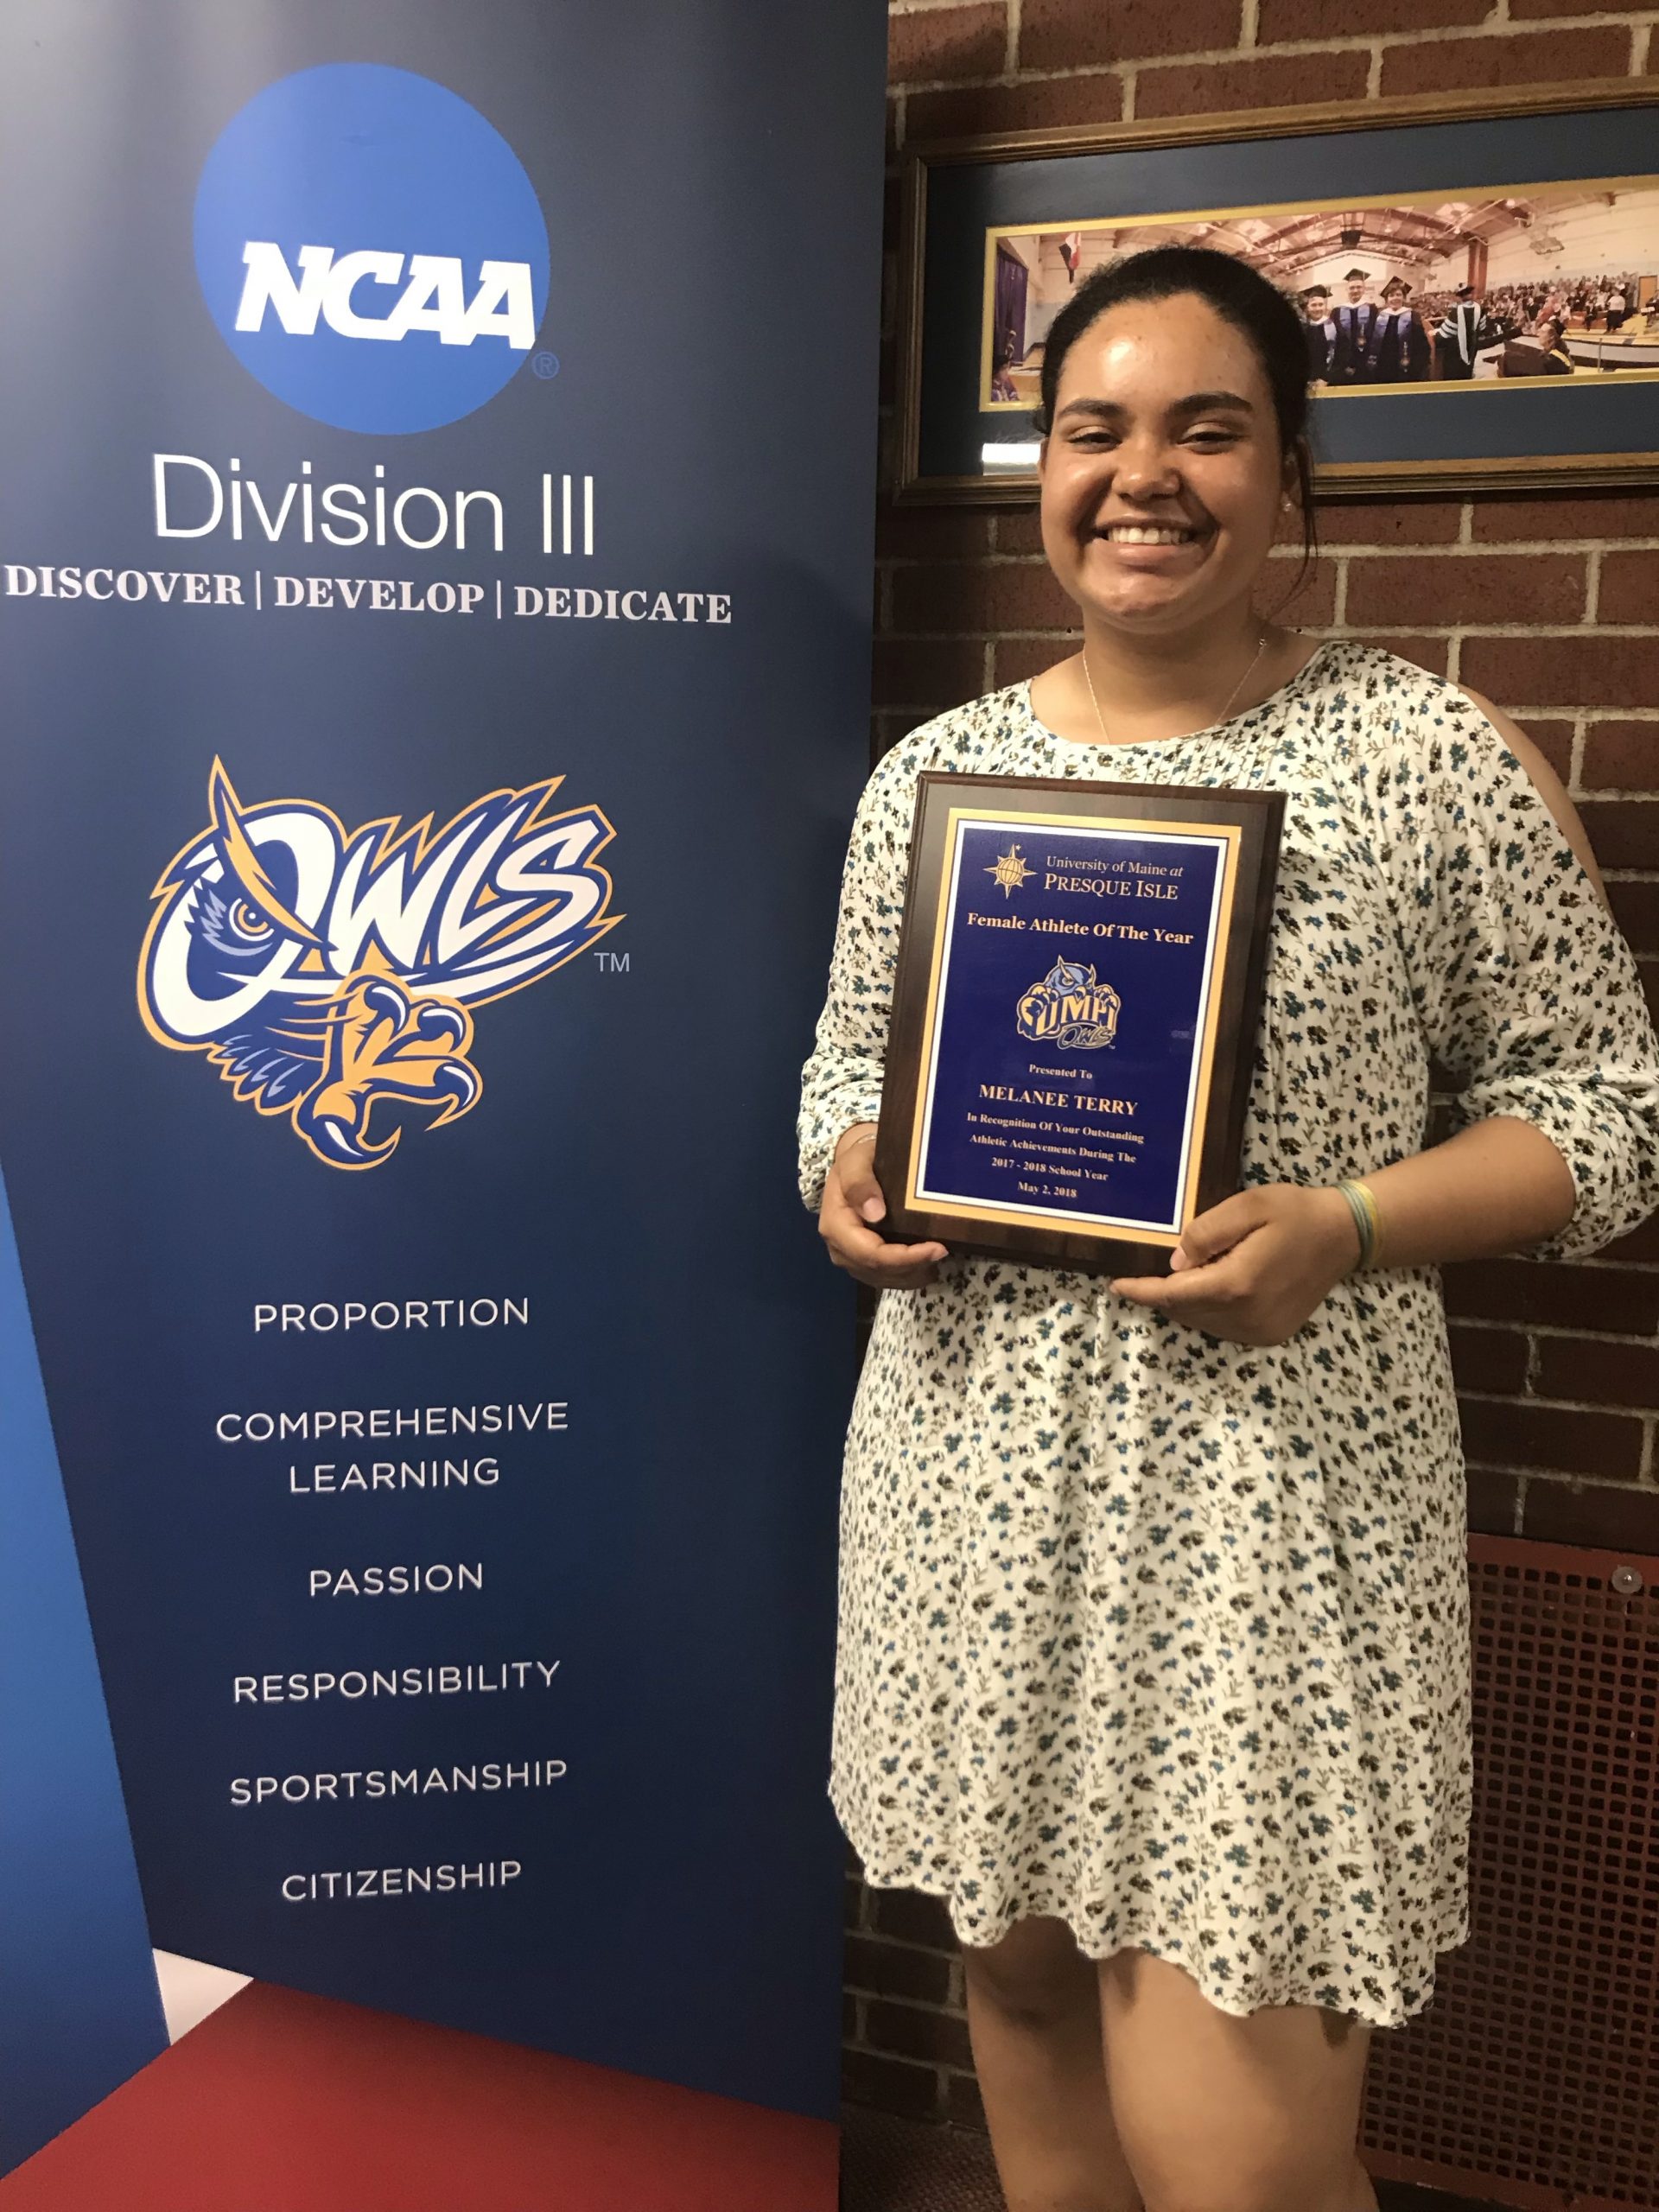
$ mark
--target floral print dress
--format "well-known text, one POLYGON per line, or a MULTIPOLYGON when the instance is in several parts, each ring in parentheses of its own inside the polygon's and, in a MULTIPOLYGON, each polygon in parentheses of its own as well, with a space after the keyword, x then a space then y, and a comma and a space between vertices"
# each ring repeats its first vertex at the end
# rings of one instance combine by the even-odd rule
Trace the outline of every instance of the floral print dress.
MULTIPOLYGON (((1222 1339, 1129 1304, 1097 1277, 953 1255, 931 1287, 882 1294, 847 1436, 831 1799, 871 1882, 940 1895, 963 1942, 990 1944, 1024 1916, 1058 1916, 1093 1957, 1132 1945, 1179 1965, 1228 2013, 1300 2002, 1395 2026, 1430 2002, 1437 1954, 1466 1939, 1471 1768, 1465 1476, 1438 1269, 1385 1265, 1343 1280, 1288 1343, 1261 1349, 1222 1339)), ((1575 1258, 1632 1228, 1659 1204, 1659 1052, 1630 952, 1525 767, 1461 691, 1382 650, 1334 642, 1255 710, 1189 737, 1104 747, 1061 740, 1035 718, 1027 685, 999 690, 922 727, 879 763, 856 811, 827 997, 805 1073, 800 1123, 802 1197, 815 1208, 836 1138, 877 1112, 917 773, 924 769, 1278 789, 1287 797, 1268 974, 1243 1144, 1243 1182, 1332 1184, 1423 1149, 1432 1053, 1459 1084, 1459 1117, 1522 1116, 1560 1147, 1578 1186, 1576 1213, 1538 1254, 1575 1258)))

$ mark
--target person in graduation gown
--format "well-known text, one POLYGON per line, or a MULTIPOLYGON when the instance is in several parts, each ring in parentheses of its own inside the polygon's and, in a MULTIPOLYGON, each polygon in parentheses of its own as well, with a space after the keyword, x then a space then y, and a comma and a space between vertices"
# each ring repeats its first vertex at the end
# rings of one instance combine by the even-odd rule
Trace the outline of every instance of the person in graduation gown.
POLYGON ((1474 376, 1476 355, 1503 340, 1504 328, 1490 317, 1472 286, 1465 283, 1458 287, 1454 302, 1435 332, 1434 355, 1438 376, 1446 380, 1467 380, 1474 376))
POLYGON ((1363 297, 1370 281, 1370 272, 1357 266, 1346 272, 1344 281, 1347 296, 1335 309, 1333 319, 1336 331, 1330 381, 1336 385, 1354 385, 1368 381, 1368 359, 1374 330, 1380 311, 1376 302, 1363 297))
POLYGON ((1336 338, 1336 325, 1331 317, 1329 289, 1325 285, 1317 283, 1305 289, 1300 296, 1305 318, 1304 331, 1308 356, 1309 383, 1322 385, 1330 382, 1336 338))
POLYGON ((1431 365, 1428 336, 1414 310, 1408 305, 1412 287, 1405 279, 1395 276, 1383 289, 1382 308, 1375 324, 1367 353, 1364 382, 1386 385, 1422 380, 1427 377, 1431 365))
POLYGON ((1559 319, 1551 318, 1540 324, 1538 337, 1544 358, 1543 374, 1575 374, 1576 367, 1567 345, 1564 326, 1559 319))

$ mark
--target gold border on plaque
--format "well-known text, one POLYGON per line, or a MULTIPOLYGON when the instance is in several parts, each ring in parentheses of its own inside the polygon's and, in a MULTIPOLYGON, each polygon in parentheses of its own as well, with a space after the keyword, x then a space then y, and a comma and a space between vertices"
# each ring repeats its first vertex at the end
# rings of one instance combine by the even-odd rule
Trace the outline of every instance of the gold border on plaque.
POLYGON ((1174 835, 1191 842, 1219 842, 1224 848, 1219 914, 1205 967, 1205 1026, 1198 1056, 1197 1095, 1177 1212, 1183 1224, 1191 1218, 1209 1116, 1214 1056, 1222 995, 1218 979, 1224 969, 1236 901, 1240 827, 1237 823, 1201 823, 1141 816, 1047 812, 1035 808, 949 806, 946 810, 939 877, 932 891, 932 946, 921 1033, 924 1042, 906 1156, 904 1204, 908 1211, 1027 1227, 1046 1222, 1077 1236, 1174 1248, 1183 1233, 1122 1221, 1109 1224, 1079 1220, 1061 1211, 1019 1211, 918 1192, 922 1133, 936 1060, 935 1022, 946 935, 944 910, 956 861, 958 823, 979 822, 1041 825, 1091 836, 1115 831, 1123 835, 1174 835))

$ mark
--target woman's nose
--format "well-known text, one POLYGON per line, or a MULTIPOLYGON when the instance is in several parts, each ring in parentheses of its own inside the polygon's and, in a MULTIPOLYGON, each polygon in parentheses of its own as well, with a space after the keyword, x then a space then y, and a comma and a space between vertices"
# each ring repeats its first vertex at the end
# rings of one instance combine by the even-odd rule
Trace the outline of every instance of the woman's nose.
POLYGON ((1119 447, 1116 458, 1115 489, 1124 497, 1143 499, 1168 494, 1179 488, 1179 477, 1171 452, 1160 442, 1127 441, 1119 447))

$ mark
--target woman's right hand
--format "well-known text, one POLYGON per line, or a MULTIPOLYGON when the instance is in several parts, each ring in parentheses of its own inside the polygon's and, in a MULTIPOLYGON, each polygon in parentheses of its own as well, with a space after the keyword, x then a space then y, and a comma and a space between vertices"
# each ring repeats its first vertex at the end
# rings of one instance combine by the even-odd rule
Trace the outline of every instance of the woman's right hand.
POLYGON ((874 1170, 875 1123, 861 1122, 842 1133, 827 1174, 819 1217, 819 1230, 834 1264, 876 1290, 918 1287, 936 1281, 938 1262, 948 1256, 946 1248, 935 1241, 908 1245, 889 1243, 871 1225, 883 1219, 887 1207, 874 1170))

